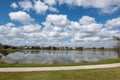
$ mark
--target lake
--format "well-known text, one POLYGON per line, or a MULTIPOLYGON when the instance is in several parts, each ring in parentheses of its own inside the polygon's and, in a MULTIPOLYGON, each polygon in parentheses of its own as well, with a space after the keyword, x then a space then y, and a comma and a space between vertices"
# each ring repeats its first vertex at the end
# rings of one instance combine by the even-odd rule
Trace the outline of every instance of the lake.
POLYGON ((6 62, 4 63, 13 64, 17 64, 15 63, 22 64, 42 64, 47 63, 51 64, 56 63, 78 63, 89 62, 93 62, 101 60, 116 58, 118 58, 118 54, 112 51, 91 51, 93 50, 89 51, 85 51, 69 50, 25 50, 27 51, 22 51, 9 54, 3 57, 2 56, 2 61, 6 62))

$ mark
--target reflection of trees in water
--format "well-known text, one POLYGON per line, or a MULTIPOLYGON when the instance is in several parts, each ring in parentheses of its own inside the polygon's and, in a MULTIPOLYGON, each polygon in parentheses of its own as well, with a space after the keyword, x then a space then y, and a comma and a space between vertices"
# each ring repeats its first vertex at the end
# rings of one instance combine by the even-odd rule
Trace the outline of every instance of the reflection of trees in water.
POLYGON ((110 58, 114 58, 118 56, 114 55, 110 55, 109 52, 103 51, 105 52, 101 51, 103 52, 99 51, 87 51, 71 50, 43 50, 37 51, 38 55, 37 53, 36 55, 36 51, 35 51, 30 50, 26 51, 26 55, 24 52, 17 52, 13 54, 8 54, 10 55, 5 56, 4 61, 6 63, 10 63, 12 64, 17 63, 21 64, 22 63, 33 63, 37 64, 42 63, 51 63, 49 64, 54 63, 73 63, 86 62, 90 62, 98 60, 106 59, 110 58))
POLYGON ((103 55, 104 57, 105 53, 104 51, 103 51, 101 51, 101 55, 103 55))

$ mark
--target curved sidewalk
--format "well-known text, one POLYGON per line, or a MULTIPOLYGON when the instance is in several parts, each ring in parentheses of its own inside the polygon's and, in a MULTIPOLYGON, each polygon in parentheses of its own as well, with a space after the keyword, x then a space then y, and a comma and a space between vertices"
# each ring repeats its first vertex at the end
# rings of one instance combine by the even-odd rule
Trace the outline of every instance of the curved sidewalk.
POLYGON ((92 69, 105 68, 119 67, 120 67, 120 63, 116 63, 112 64, 105 64, 95 65, 91 65, 77 66, 68 66, 54 67, 30 67, 20 68, 22 67, 16 68, 0 68, 0 72, 25 72, 38 71, 54 71, 67 70, 74 70, 87 69, 92 69))

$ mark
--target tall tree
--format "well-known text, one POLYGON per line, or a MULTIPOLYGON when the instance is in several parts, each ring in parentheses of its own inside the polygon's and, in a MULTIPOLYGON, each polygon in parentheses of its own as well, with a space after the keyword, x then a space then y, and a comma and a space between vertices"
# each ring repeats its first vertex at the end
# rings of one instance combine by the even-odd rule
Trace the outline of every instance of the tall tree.
POLYGON ((119 58, 120 56, 120 37, 117 37, 115 36, 113 37, 116 43, 114 47, 114 49, 118 54, 119 58))

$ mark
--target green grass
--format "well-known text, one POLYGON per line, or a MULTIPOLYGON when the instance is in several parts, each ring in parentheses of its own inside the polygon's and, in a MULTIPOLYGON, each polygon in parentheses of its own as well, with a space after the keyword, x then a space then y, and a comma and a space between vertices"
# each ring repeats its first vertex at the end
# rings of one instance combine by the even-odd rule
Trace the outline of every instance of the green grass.
POLYGON ((0 73, 0 80, 120 80, 120 67, 116 68, 112 68, 104 69, 98 69, 86 70, 82 70, 66 71, 53 71, 37 72, 15 72, 9 73, 11 72, 4 73, 0 73))
POLYGON ((0 67, 47 67, 60 66, 75 66, 86 65, 90 65, 103 64, 117 63, 120 63, 120 58, 116 58, 118 59, 113 59, 103 60, 95 62, 90 62, 82 63, 78 63, 64 64, 3 64, 5 63, 0 64, 0 67))

